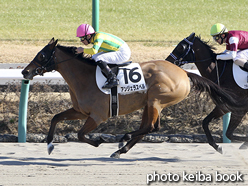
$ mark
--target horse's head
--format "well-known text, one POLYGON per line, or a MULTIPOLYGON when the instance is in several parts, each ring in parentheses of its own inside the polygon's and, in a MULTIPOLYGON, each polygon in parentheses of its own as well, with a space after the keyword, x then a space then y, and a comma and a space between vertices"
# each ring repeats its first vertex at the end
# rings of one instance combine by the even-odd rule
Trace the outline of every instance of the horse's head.
POLYGON ((40 51, 30 63, 30 64, 26 66, 24 70, 22 72, 24 78, 27 79, 32 80, 34 76, 38 75, 42 75, 46 72, 53 70, 54 69, 48 68, 55 65, 51 64, 54 63, 53 56, 54 58, 54 54, 56 43, 57 45, 58 40, 55 41, 53 37, 50 42, 40 51))
POLYGON ((192 33, 191 35, 184 39, 180 42, 179 43, 172 52, 166 59, 166 60, 171 62, 177 65, 178 66, 180 66, 186 63, 190 62, 194 62, 195 60, 194 50, 192 48, 195 38, 195 33, 192 33))

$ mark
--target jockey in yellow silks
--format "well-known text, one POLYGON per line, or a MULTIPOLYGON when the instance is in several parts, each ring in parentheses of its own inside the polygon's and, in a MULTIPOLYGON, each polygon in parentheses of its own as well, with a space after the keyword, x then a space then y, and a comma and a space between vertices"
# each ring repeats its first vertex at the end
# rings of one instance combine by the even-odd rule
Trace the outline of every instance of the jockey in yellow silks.
POLYGON ((129 60, 131 53, 129 46, 127 45, 125 41, 124 41, 118 37, 108 33, 100 32, 95 32, 94 28, 91 25, 87 24, 81 24, 77 29, 77 37, 79 37, 84 45, 93 44, 93 48, 86 48, 78 47, 76 51, 78 53, 92 54, 91 55, 94 60, 101 69, 103 73, 107 76, 107 80, 103 87, 101 88, 106 88, 108 89, 118 85, 120 83, 119 82, 116 76, 111 70, 108 65, 108 63, 113 64, 120 64, 125 62, 129 60))

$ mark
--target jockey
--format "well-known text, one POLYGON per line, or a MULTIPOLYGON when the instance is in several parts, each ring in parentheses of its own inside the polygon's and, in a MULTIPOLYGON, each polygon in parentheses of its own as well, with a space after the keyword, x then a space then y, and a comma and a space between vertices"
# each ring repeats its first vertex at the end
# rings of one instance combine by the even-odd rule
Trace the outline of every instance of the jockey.
POLYGON ((226 50, 221 54, 216 56, 217 61, 218 60, 233 60, 235 64, 245 68, 247 71, 248 69, 248 32, 246 31, 235 30, 229 31, 226 28, 223 24, 219 23, 215 24, 211 27, 210 34, 217 43, 221 44, 226 43, 226 50))
POLYGON ((92 48, 86 48, 78 47, 76 51, 79 55, 79 53, 91 54, 93 59, 101 69, 102 72, 106 75, 107 79, 107 80, 102 88, 109 89, 118 85, 119 85, 119 81, 116 76, 111 70, 108 65, 108 63, 113 64, 121 64, 130 59, 131 53, 129 46, 121 39, 113 35, 107 33, 101 32, 95 32, 94 28, 91 25, 87 24, 81 24, 77 29, 77 34, 76 36, 80 38, 81 41, 84 45, 93 44, 92 48))

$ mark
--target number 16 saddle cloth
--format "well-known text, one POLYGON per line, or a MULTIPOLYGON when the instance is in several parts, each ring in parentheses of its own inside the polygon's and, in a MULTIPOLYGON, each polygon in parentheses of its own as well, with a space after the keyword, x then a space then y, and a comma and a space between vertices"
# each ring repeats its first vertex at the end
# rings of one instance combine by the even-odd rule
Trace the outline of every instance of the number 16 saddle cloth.
POLYGON ((146 83, 144 79, 143 73, 139 64, 137 63, 131 63, 128 65, 122 66, 118 66, 117 71, 117 77, 119 80, 120 84, 116 87, 114 87, 110 89, 102 89, 102 87, 106 80, 106 78, 102 73, 100 67, 97 66, 96 71, 96 83, 99 89, 105 94, 110 94, 110 109, 109 107, 110 113, 110 117, 117 116, 118 116, 119 110, 119 103, 118 94, 124 95, 131 94, 137 92, 146 92, 147 88, 146 83))
MULTIPOLYGON (((136 92, 146 92, 147 88, 146 83, 144 79, 143 73, 139 64, 140 63, 131 63, 130 65, 118 67, 119 69, 118 68, 117 80, 118 78, 120 83, 117 87, 117 92, 122 95, 130 94, 136 92)), ((102 73, 100 67, 97 66, 96 71, 96 82, 98 87, 102 92, 106 94, 110 94, 112 90, 108 89, 103 89, 101 88, 104 84, 106 80, 106 78, 102 73)))

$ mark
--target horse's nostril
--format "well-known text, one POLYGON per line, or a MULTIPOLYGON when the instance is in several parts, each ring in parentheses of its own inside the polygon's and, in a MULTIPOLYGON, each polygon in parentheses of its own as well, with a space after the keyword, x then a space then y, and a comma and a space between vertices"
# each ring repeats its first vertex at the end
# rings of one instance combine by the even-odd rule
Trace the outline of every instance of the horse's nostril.
POLYGON ((22 73, 23 75, 28 74, 28 71, 27 70, 23 70, 22 73))

